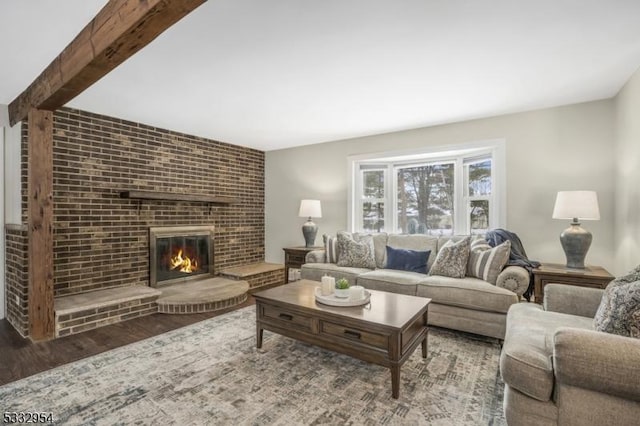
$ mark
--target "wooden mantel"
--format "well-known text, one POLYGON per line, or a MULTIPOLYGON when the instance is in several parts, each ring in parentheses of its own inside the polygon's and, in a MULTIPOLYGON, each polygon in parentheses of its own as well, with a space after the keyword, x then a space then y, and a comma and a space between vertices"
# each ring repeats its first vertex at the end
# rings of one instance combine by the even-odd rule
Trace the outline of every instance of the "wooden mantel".
POLYGON ((28 290, 29 336, 34 341, 54 338, 53 277, 53 161, 52 153, 53 137, 53 111, 64 105, 152 41, 168 28, 207 0, 110 0, 75 38, 49 65, 9 106, 9 119, 12 126, 29 116, 28 165, 28 202, 29 286, 28 290))
POLYGON ((120 197, 130 199, 143 200, 176 201, 199 202, 213 204, 234 204, 240 202, 236 198, 216 196, 197 194, 185 194, 169 192, 149 191, 143 191, 129 190, 120 192, 120 197))

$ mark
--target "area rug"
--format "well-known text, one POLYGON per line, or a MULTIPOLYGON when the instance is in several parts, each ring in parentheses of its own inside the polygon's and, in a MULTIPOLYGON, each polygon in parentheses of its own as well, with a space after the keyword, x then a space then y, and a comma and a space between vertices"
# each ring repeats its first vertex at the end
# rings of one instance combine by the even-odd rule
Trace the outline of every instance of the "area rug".
POLYGON ((288 425, 504 425, 502 402, 503 387, 498 374, 499 345, 497 341, 439 329, 430 330, 427 359, 422 359, 419 347, 401 369, 400 399, 391 398, 390 374, 387 369, 360 361, 265 331, 262 350, 255 347, 255 306, 246 308, 69 364, 0 387, 0 405, 4 412, 52 412, 55 424, 90 425, 138 424, 288 425))

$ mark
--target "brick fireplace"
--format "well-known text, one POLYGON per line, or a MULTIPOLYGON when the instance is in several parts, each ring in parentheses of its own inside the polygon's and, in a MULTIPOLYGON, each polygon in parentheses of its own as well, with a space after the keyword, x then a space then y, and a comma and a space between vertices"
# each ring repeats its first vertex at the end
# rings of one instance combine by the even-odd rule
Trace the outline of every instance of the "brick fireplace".
POLYGON ((150 286, 158 287, 214 276, 214 267, 213 245, 214 239, 214 227, 206 226, 183 226, 179 227, 154 227, 149 229, 149 240, 150 286))
MULTIPOLYGON (((150 284, 150 263, 149 259, 150 229, 185 225, 210 227, 215 245, 211 246, 209 272, 216 274, 221 270, 264 260, 264 152, 73 109, 64 108, 54 113, 54 296, 86 293, 94 290, 150 284), (138 200, 121 198, 120 193, 125 190, 160 191, 167 193, 228 197, 238 200, 230 205, 197 201, 165 200, 138 200)), ((28 335, 28 304, 26 258, 26 226, 6 227, 7 249, 7 318, 22 335, 28 335)), ((22 201, 23 223, 26 223, 27 125, 22 123, 22 201)))

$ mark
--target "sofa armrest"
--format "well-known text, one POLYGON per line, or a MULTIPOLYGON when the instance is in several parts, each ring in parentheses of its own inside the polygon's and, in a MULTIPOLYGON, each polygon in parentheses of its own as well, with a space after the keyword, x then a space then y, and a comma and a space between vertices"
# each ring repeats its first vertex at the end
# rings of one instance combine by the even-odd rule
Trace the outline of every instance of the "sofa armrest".
POLYGON ((563 327, 557 330, 554 335, 554 373, 557 384, 564 384, 640 402, 640 339, 589 330, 563 327))
POLYGON ((323 250, 314 250, 309 252, 308 252, 305 257, 305 262, 308 263, 326 263, 326 258, 325 251, 323 250))
POLYGON ((529 285, 530 279, 528 271, 520 266, 508 266, 497 276, 496 287, 504 288, 513 292, 520 298, 526 291, 529 285))
POLYGON ((548 284, 544 286, 544 295, 543 306, 546 311, 550 311, 592 318, 594 317, 599 306, 604 290, 600 289, 589 288, 560 284, 548 284))

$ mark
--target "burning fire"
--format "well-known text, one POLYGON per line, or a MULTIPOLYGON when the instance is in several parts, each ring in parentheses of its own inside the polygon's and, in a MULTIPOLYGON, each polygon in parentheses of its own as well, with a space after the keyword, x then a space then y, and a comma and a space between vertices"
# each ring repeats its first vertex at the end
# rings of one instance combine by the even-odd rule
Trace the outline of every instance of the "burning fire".
POLYGON ((171 257, 170 262, 171 266, 171 270, 177 269, 181 272, 192 273, 198 270, 198 263, 196 258, 192 259, 185 255, 183 258, 183 251, 181 248, 176 255, 171 257))

